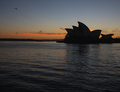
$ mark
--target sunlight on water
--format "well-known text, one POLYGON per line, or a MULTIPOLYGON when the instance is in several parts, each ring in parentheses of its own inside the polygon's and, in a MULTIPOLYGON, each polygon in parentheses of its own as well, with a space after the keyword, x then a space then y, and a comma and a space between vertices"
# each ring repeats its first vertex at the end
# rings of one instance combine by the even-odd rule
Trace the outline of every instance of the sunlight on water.
POLYGON ((13 41, 9 42, 4 42, 4 41, 0 43, 0 79, 1 83, 0 84, 2 92, 10 91, 15 92, 24 92, 21 90, 28 91, 32 91, 30 92, 38 91, 49 92, 47 91, 66 92, 86 92, 95 91, 99 92, 110 91, 119 91, 120 81, 120 44, 68 44, 52 42, 17 42, 13 41))

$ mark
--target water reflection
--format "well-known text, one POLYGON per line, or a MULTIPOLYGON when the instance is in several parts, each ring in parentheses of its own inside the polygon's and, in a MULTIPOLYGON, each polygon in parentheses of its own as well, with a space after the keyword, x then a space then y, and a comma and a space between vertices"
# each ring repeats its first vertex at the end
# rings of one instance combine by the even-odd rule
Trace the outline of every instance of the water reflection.
POLYGON ((64 80, 68 82, 70 85, 74 85, 76 87, 81 88, 79 87, 84 88, 84 85, 88 82, 84 81, 86 80, 85 76, 87 73, 88 65, 87 63, 89 62, 87 62, 89 50, 89 45, 83 44, 67 44, 66 56, 67 68, 69 72, 68 73, 68 74, 64 80))
POLYGON ((119 45, 111 44, 69 44, 50 42, 43 43, 33 42, 27 42, 29 43, 21 42, 22 43, 11 42, 10 44, 6 43, 2 44, 0 49, 1 53, 0 54, 0 82, 1 80, 0 86, 4 86, 2 88, 4 91, 7 87, 12 90, 15 86, 9 87, 7 85, 12 85, 14 81, 16 86, 15 91, 16 90, 20 90, 16 87, 23 87, 24 90, 31 91, 32 87, 33 91, 46 92, 50 91, 50 92, 54 91, 59 92, 88 92, 92 91, 101 92, 104 90, 114 91, 119 90, 120 82, 120 61, 119 57, 120 51, 120 43, 119 45))
POLYGON ((100 45, 98 44, 68 44, 67 47, 66 54, 67 52, 66 56, 66 60, 68 64, 69 64, 72 69, 73 66, 74 70, 78 68, 78 67, 81 68, 89 65, 89 62, 88 61, 92 58, 94 57, 95 59, 98 55, 99 58, 98 52, 99 54, 100 45))
POLYGON ((117 51, 112 47, 116 47, 115 46, 107 44, 67 44, 66 56, 67 68, 69 71, 66 81, 70 83, 70 84, 74 84, 74 86, 79 87, 85 88, 94 91, 102 91, 106 90, 111 91, 115 91, 119 89, 118 85, 116 84, 120 83, 120 81, 118 77, 119 73, 118 68, 115 67, 117 63, 119 67, 119 63, 118 62, 114 62, 117 60, 118 61, 114 52, 117 51))

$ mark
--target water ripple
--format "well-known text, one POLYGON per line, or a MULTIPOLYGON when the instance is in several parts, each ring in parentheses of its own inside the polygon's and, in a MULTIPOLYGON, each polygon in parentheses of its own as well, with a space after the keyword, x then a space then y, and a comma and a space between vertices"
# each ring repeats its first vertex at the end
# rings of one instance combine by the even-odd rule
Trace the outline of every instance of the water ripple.
POLYGON ((119 46, 120 48, 120 44, 69 44, 50 42, 1 42, 0 45, 0 87, 1 92, 6 92, 10 91, 15 92, 27 92, 25 91, 34 92, 54 92, 52 91, 59 92, 111 92, 111 91, 115 92, 119 92, 120 88, 119 89, 120 83, 120 56, 119 58, 120 51, 119 46))

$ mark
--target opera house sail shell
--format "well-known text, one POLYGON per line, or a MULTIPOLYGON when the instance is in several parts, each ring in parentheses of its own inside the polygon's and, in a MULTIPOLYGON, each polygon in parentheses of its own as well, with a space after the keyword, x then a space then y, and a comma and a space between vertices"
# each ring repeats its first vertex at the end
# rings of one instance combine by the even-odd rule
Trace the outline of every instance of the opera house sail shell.
POLYGON ((71 36, 76 34, 74 33, 73 29, 66 28, 66 30, 68 33, 68 35, 72 35, 71 36))
POLYGON ((102 30, 95 30, 91 32, 90 31, 89 37, 92 38, 99 38, 101 31, 102 30))
POLYGON ((83 34, 81 30, 80 32, 80 29, 78 27, 74 26, 72 26, 75 34, 76 34, 77 37, 82 37, 83 35, 81 34, 83 34))
POLYGON ((90 33, 90 31, 88 27, 84 24, 80 22, 78 22, 79 26, 79 29, 83 32, 83 36, 86 38, 90 33))
POLYGON ((106 34, 108 35, 100 34, 103 36, 100 38, 105 39, 111 39, 114 34, 106 34))

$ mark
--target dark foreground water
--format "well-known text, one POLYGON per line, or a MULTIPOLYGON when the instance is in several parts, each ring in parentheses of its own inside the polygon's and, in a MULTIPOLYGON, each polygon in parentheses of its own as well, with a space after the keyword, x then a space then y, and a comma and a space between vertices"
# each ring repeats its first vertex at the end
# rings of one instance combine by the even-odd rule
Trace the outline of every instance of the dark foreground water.
POLYGON ((114 44, 70 44, 51 42, 25 42, 5 41, 7 42, 1 41, 0 44, 0 92, 27 92, 25 91, 34 92, 95 92, 119 92, 120 90, 120 43, 114 44))

